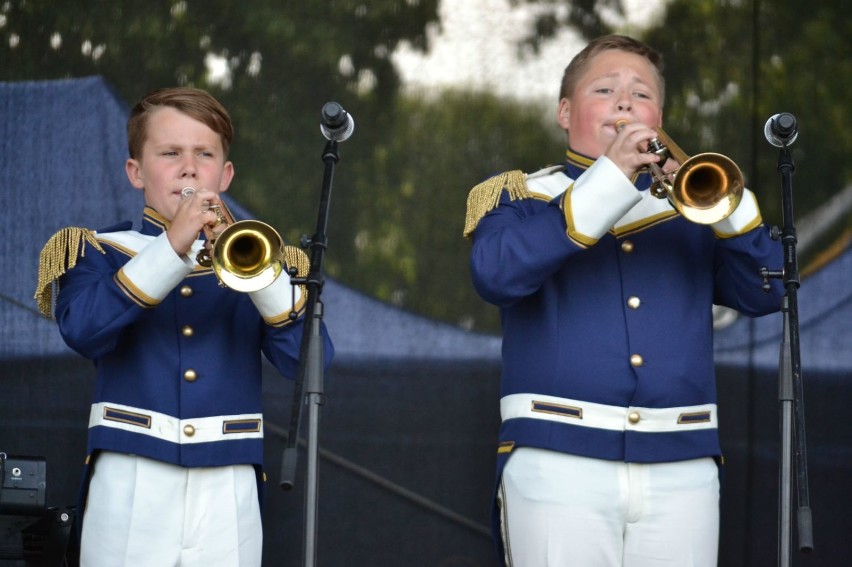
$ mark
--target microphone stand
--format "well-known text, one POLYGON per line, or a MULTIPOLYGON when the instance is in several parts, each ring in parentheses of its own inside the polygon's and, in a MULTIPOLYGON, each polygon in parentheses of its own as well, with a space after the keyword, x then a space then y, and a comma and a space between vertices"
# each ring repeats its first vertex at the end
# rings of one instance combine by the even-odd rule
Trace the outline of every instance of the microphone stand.
MULTIPOLYGON (((783 224, 780 234, 784 250, 784 261, 783 272, 770 271, 763 267, 764 286, 768 288, 768 278, 782 278, 786 292, 782 301, 783 331, 779 361, 779 398, 780 406, 781 458, 779 476, 778 564, 782 567, 791 566, 792 528, 792 507, 793 473, 796 473, 798 501, 797 520, 800 552, 809 553, 813 548, 812 518, 809 497, 808 479, 799 337, 799 320, 797 291, 800 284, 796 254, 796 232, 793 222, 793 206, 792 175, 795 168, 787 143, 781 145, 777 169, 781 175, 782 191, 783 224)), ((776 228, 774 236, 778 237, 776 228)))
POLYGON ((323 343, 320 331, 323 314, 323 306, 320 297, 324 281, 322 264, 327 244, 326 232, 334 170, 339 158, 337 141, 331 138, 327 143, 322 157, 325 167, 316 231, 310 239, 303 238, 303 247, 311 247, 309 275, 304 279, 290 278, 294 285, 305 285, 307 289, 307 298, 298 372, 294 392, 290 429, 282 459, 280 488, 287 491, 293 488, 298 457, 297 444, 301 420, 301 407, 306 404, 308 411, 307 467, 304 520, 303 558, 305 567, 313 567, 316 563, 317 512, 318 506, 318 459, 320 407, 323 403, 324 385, 323 343))

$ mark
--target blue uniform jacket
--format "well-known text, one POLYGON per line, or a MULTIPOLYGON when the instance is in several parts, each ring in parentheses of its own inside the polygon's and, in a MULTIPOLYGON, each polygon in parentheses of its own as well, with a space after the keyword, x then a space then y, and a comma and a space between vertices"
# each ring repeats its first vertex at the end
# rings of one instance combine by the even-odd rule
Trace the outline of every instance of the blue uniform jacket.
MULTIPOLYGON (((465 236, 473 239, 470 263, 473 283, 481 297, 500 307, 502 330, 501 426, 498 445, 497 484, 513 449, 526 446, 609 460, 650 463, 720 456, 712 336, 712 305, 728 306, 752 317, 779 311, 784 289, 776 279, 765 293, 759 268, 780 269, 783 249, 764 226, 753 194, 746 189, 740 205, 728 218, 713 225, 699 225, 686 220, 668 202, 650 195, 648 174, 629 179, 606 157, 593 160, 569 150, 566 164, 527 175, 518 171, 497 175, 474 188, 469 195, 465 236)), ((492 528, 499 558, 503 558, 499 511, 493 507, 492 528)))
MULTIPOLYGON (((187 467, 253 464, 259 471, 263 461, 263 418, 261 412, 261 351, 285 377, 294 377, 298 364, 303 319, 290 319, 289 314, 303 309, 302 289, 296 288, 295 300, 286 272, 267 288, 246 294, 221 287, 212 269, 200 267, 193 259, 202 242, 198 241, 188 258, 181 258, 170 248, 165 233, 168 223, 155 210, 145 208, 141 232, 129 230, 131 223, 94 234, 96 240, 84 245, 75 265, 60 278, 55 313, 62 337, 71 348, 95 362, 97 377, 89 425, 88 454, 103 450, 131 453, 187 467)), ((326 365, 333 357, 333 347, 323 327, 326 365)))
POLYGON ((602 459, 636 462, 672 461, 719 455, 712 335, 712 304, 725 305, 752 317, 779 310, 784 288, 775 280, 769 293, 762 290, 761 266, 777 270, 782 264, 782 247, 764 227, 753 194, 746 189, 742 202, 730 217, 711 226, 692 223, 677 213, 668 202, 649 195, 647 175, 630 181, 605 157, 595 161, 569 151, 567 164, 528 175, 508 173, 488 181, 471 191, 466 232, 472 238, 471 267, 474 285, 484 299, 500 307, 503 335, 500 453, 504 458, 517 446, 531 446, 602 459))

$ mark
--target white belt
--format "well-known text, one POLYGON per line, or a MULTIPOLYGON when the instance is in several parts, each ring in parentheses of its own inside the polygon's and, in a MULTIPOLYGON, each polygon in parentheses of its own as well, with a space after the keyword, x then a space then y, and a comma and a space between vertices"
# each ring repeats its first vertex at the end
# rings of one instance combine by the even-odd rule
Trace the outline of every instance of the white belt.
POLYGON ((572 425, 617 431, 633 431, 651 433, 714 429, 718 428, 716 404, 663 408, 625 407, 607 405, 551 396, 524 393, 508 395, 501 399, 501 414, 503 422, 516 418, 529 418, 564 423, 572 425))
POLYGON ((113 428, 153 437, 169 442, 181 444, 191 444, 218 441, 263 438, 262 417, 261 413, 205 417, 186 419, 179 419, 169 415, 124 405, 105 402, 92 404, 89 423, 89 428, 100 426, 113 428))

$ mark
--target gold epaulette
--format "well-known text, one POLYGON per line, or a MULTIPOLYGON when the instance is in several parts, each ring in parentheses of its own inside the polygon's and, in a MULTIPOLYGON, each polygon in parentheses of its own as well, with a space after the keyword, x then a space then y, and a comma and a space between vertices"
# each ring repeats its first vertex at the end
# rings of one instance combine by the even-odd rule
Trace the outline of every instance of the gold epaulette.
POLYGON ((468 239, 477 226, 482 217, 498 206, 503 189, 507 191, 511 200, 533 197, 526 185, 526 176, 521 170, 514 170, 500 174, 488 179, 472 188, 468 196, 466 218, 463 236, 468 239))
MULTIPOLYGON (((285 245, 283 251, 284 261, 291 276, 294 276, 289 270, 296 269, 295 277, 300 278, 305 278, 309 275, 310 269, 310 260, 306 252, 298 247, 290 245, 285 245)), ((288 316, 298 315, 304 310, 308 294, 307 284, 299 284, 299 288, 301 292, 300 300, 296 304, 292 306, 292 311, 288 316)), ((282 321, 278 321, 277 325, 286 324, 294 319, 288 319, 282 321)))
POLYGON ((297 271, 296 277, 304 277, 308 275, 310 268, 310 260, 305 252, 296 246, 286 245, 284 247, 284 259, 288 268, 296 267, 297 271))
POLYGON ((86 241, 102 254, 106 253, 96 239, 94 231, 78 227, 67 227, 59 231, 50 238, 41 251, 39 261, 38 283, 34 297, 37 301, 39 311, 47 318, 53 318, 54 296, 54 283, 68 270, 73 269, 76 265, 78 258, 85 255, 85 247, 86 241))

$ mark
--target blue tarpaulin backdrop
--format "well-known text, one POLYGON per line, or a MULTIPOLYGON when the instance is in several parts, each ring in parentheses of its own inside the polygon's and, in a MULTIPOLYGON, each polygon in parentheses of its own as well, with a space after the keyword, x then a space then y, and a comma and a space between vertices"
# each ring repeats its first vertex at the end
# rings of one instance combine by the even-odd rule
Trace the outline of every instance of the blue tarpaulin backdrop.
MULTIPOLYGON (((500 338, 467 332, 396 309, 330 280, 326 282, 322 298, 338 357, 327 375, 326 402, 322 409, 318 552, 319 565, 428 566, 494 565, 494 557, 487 530, 498 420, 500 338)), ((62 81, 0 83, 0 227, 0 451, 48 458, 48 505, 73 505, 85 448, 85 431, 94 371, 90 363, 65 347, 53 322, 40 317, 33 302, 39 249, 57 229, 72 225, 99 228, 124 219, 139 224, 142 194, 130 186, 123 171, 126 152, 124 125, 129 107, 98 77, 62 81)), ((721 429, 728 463, 722 497, 721 566, 775 565, 778 433, 777 372, 781 317, 773 316, 753 321, 742 318, 717 334, 721 429)), ((852 427, 846 418, 852 397, 852 285, 852 251, 848 250, 803 283, 800 293, 802 349, 816 550, 810 557, 794 557, 797 565, 844 566, 852 554, 850 507, 852 500, 852 427)), ((265 395, 267 470, 270 487, 265 514, 264 566, 298 565, 301 557, 303 498, 301 477, 292 493, 278 490, 279 468, 292 395, 292 383, 265 366, 265 395)), ((251 216, 237 202, 229 201, 238 219, 251 216)), ((230 195, 240 195, 238 175, 230 195)))

